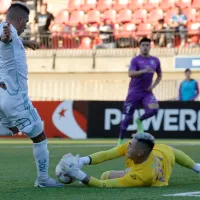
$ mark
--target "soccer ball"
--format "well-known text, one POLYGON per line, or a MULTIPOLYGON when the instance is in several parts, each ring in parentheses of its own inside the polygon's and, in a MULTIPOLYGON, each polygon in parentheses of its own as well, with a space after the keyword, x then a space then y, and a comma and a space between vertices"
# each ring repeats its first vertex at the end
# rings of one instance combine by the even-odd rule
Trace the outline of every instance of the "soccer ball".
POLYGON ((67 174, 67 172, 65 172, 62 170, 61 169, 59 163, 56 167, 56 168, 55 172, 58 179, 61 183, 66 184, 70 184, 74 182, 76 180, 74 179, 67 174))

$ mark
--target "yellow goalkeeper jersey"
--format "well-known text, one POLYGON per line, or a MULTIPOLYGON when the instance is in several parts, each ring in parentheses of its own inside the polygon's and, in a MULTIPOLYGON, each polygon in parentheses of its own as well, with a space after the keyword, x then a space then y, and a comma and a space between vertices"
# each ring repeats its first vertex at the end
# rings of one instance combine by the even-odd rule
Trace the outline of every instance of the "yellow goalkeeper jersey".
POLYGON ((130 159, 126 157, 129 141, 122 145, 109 150, 100 152, 90 155, 91 159, 91 165, 97 164, 103 162, 107 160, 111 160, 116 158, 125 156, 125 161, 126 167, 125 172, 125 176, 121 178, 104 180, 99 180, 93 177, 91 177, 89 184, 90 186, 103 187, 124 187, 147 186, 167 186, 169 179, 171 175, 173 166, 175 162, 174 154, 171 147, 163 144, 159 144, 155 145, 153 150, 148 158, 144 163, 140 164, 136 164, 130 159))

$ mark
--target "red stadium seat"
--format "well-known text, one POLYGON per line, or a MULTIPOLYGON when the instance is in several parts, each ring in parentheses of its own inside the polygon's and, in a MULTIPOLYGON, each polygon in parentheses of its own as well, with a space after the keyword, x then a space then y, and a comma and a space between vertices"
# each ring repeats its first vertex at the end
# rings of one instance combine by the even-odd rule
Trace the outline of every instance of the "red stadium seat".
POLYGON ((119 38, 126 38, 135 37, 136 25, 133 23, 125 23, 124 25, 123 23, 122 29, 119 33, 118 30, 115 34, 116 39, 119 38))
POLYGON ((84 15, 85 15, 83 11, 75 11, 73 12, 72 12, 69 20, 69 24, 72 25, 77 25, 78 23, 82 23, 83 25, 84 21, 84 15))
POLYGON ((194 21, 200 22, 200 12, 196 12, 196 20, 194 21))
POLYGON ((97 11, 98 9, 101 13, 102 12, 106 10, 111 9, 112 5, 112 0, 98 0, 97 7, 97 11))
POLYGON ((149 36, 151 34, 152 30, 152 25, 149 23, 141 23, 140 25, 139 23, 136 34, 138 36, 149 36))
POLYGON ((67 24, 69 19, 69 14, 67 10, 65 9, 64 9, 60 11, 55 18, 55 23, 57 24, 61 23, 60 24, 64 23, 67 24))
POLYGON ((132 10, 132 11, 136 11, 135 10, 143 8, 144 0, 131 0, 129 6, 128 4, 128 8, 132 10))
POLYGON ((118 21, 117 19, 118 23, 122 23, 131 22, 132 20, 132 11, 129 9, 124 9, 120 11, 118 17, 118 21))
POLYGON ((114 24, 116 21, 117 14, 116 11, 111 9, 112 10, 108 10, 104 12, 104 17, 102 18, 106 19, 110 19, 114 24))
POLYGON ((180 1, 176 2, 177 5, 182 8, 182 9, 191 7, 192 0, 178 0, 180 1))
POLYGON ((82 4, 82 0, 69 0, 68 4, 68 8, 67 8, 69 12, 76 11, 74 10, 79 10, 81 8, 82 4))
POLYGON ((85 22, 88 23, 99 23, 100 21, 100 12, 96 10, 92 10, 88 12, 86 18, 85 22))
POLYGON ((196 23, 189 23, 187 27, 188 31, 188 34, 191 35, 199 35, 200 33, 200 26, 199 22, 194 22, 196 23))
POLYGON ((5 13, 8 9, 10 6, 12 2, 12 0, 0 0, 0 13, 5 13))
POLYGON ((147 20, 147 10, 143 9, 138 9, 140 10, 137 10, 134 12, 132 22, 138 24, 147 20))
POLYGON ((187 26, 189 40, 187 41, 190 41, 191 45, 192 43, 198 45, 200 40, 200 26, 199 22, 194 22, 196 23, 189 23, 187 26))
POLYGON ((168 23, 170 19, 171 19, 174 14, 176 14, 177 10, 176 6, 175 8, 173 8, 169 10, 166 12, 165 21, 166 22, 168 23))
POLYGON ((147 3, 144 4, 144 8, 148 11, 149 11, 155 8, 159 7, 160 0, 148 0, 147 3))
POLYGON ((96 0, 85 0, 83 6, 82 5, 81 10, 84 10, 82 11, 87 12, 89 10, 96 8, 96 0))
POLYGON ((91 49, 92 47, 92 40, 88 37, 83 37, 81 40, 81 42, 79 46, 79 49, 91 49))
POLYGON ((183 12, 187 17, 187 21, 190 22, 195 22, 196 20, 196 9, 192 8, 187 8, 183 10, 183 12))
POLYGON ((116 0, 115 4, 113 5, 113 9, 114 9, 118 12, 123 9, 127 8, 128 2, 129 4, 128 0, 116 0))
POLYGON ((193 0, 192 7, 196 9, 200 9, 200 0, 193 0))
POLYGON ((161 2, 159 7, 164 11, 166 11, 174 7, 175 7, 176 0, 162 0, 162 2, 161 2))
POLYGON ((158 22, 159 19, 163 19, 163 10, 159 8, 152 10, 150 13, 147 21, 150 23, 154 23, 158 22))

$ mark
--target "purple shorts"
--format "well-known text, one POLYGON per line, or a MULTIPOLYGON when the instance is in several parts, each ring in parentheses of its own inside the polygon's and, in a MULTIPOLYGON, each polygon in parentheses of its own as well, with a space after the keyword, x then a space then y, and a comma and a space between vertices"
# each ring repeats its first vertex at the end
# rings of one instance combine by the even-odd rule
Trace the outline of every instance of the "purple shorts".
POLYGON ((124 107, 123 112, 125 114, 132 114, 139 105, 142 105, 145 110, 149 109, 148 108, 148 105, 153 103, 158 104, 158 102, 155 97, 153 93, 151 92, 144 92, 138 93, 134 91, 130 91, 132 92, 129 92, 127 97, 124 103, 124 107))

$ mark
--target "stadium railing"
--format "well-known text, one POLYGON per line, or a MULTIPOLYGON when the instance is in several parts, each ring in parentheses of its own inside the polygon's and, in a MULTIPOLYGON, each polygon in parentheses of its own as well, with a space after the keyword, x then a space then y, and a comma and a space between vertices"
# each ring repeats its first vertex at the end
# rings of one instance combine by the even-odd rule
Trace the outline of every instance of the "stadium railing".
MULTIPOLYGON (((99 44, 101 44, 99 34, 99 32, 52 32, 54 33, 49 33, 44 35, 34 34, 28 34, 22 37, 25 39, 34 39, 38 41, 40 45, 41 48, 48 49, 90 49, 94 48, 99 44)), ((137 33, 139 34, 129 31, 120 31, 122 32, 115 33, 113 39, 110 39, 110 43, 115 43, 116 47, 119 48, 133 48, 138 47, 138 42, 141 37, 146 35, 151 38, 150 33, 143 32, 137 33)), ((188 32, 186 32, 186 47, 199 47, 200 35, 199 33, 195 32, 193 33, 195 34, 188 34, 188 32)), ((175 47, 179 47, 181 42, 180 35, 176 32, 172 32, 172 42, 173 42, 172 46, 175 47)), ((165 39, 165 44, 161 47, 167 47, 167 42, 165 39)), ((152 43, 152 47, 157 47, 156 43, 152 43)), ((111 48, 109 46, 105 48, 111 48)))

